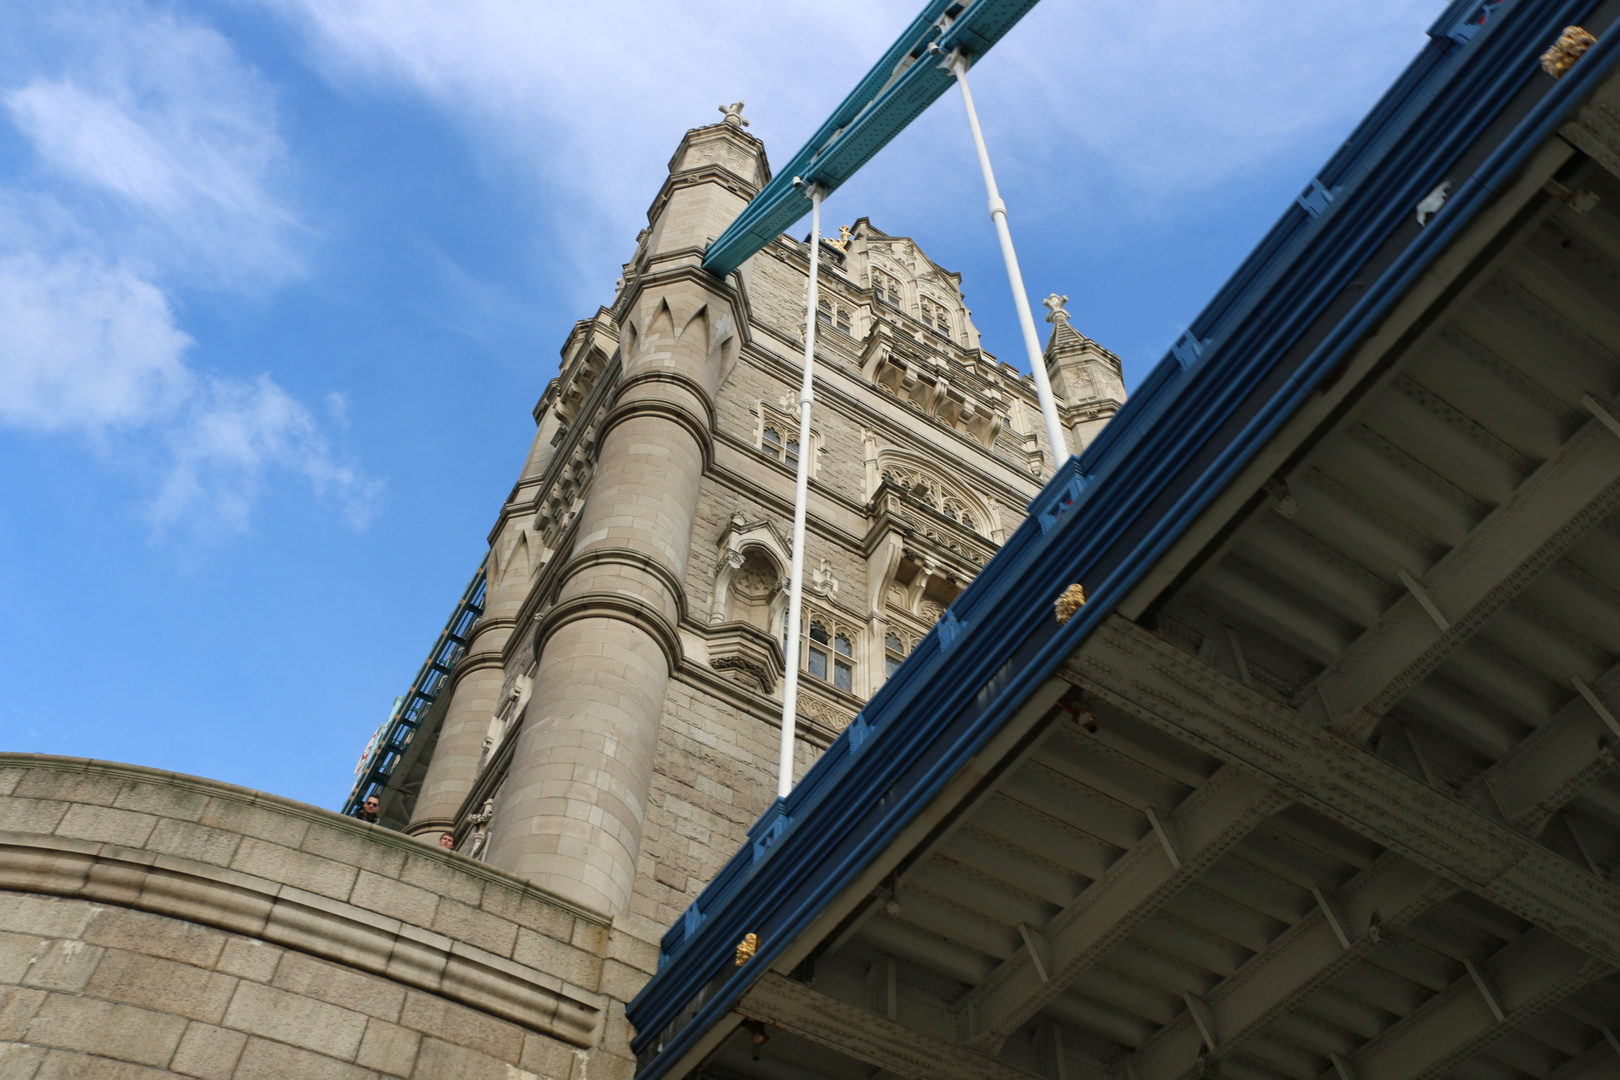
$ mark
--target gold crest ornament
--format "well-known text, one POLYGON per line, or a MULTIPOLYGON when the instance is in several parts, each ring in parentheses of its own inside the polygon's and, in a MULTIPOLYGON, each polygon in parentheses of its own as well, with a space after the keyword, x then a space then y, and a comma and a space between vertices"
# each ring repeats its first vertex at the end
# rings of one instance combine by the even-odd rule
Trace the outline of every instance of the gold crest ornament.
POLYGON ((1077 583, 1070 586, 1060 595, 1054 603, 1054 613, 1060 625, 1066 624, 1079 609, 1086 604, 1086 595, 1082 585, 1077 583))
POLYGON ((1559 38, 1540 58, 1540 65, 1545 72, 1556 79, 1562 77, 1586 52, 1596 42, 1596 38, 1581 27, 1572 25, 1565 28, 1559 38))

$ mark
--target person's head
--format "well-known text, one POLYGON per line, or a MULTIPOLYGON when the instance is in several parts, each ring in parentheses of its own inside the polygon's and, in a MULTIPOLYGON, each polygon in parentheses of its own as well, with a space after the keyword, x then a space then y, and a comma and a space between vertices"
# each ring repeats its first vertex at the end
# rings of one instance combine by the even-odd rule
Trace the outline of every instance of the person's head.
POLYGON ((453 834, 449 832, 441 833, 439 841, 440 846, 447 850, 454 850, 455 846, 455 839, 453 834))
POLYGON ((372 818, 378 814, 380 807, 380 800, 376 795, 371 795, 364 800, 362 806, 362 810, 365 815, 372 818))

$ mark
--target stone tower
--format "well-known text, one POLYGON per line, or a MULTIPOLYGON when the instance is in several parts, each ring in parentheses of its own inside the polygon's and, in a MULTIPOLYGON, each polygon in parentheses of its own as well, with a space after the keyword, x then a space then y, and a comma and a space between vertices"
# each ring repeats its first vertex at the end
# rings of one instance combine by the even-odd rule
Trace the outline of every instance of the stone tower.
MULTIPOLYGON (((561 369, 535 409, 538 431, 520 476, 491 533, 484 612, 460 664, 407 831, 423 837, 451 830, 465 850, 652 943, 735 849, 773 796, 782 673, 787 662, 801 665, 799 770, 803 771, 882 683, 1016 525, 1051 467, 1032 381, 983 350, 955 274, 936 266, 911 238, 885 235, 863 217, 823 244, 815 424, 810 446, 798 446, 796 416, 809 246, 782 235, 724 282, 701 270, 702 252, 770 177, 763 145, 731 114, 682 138, 611 305, 576 325, 564 346, 561 369), (794 470, 800 453, 810 455, 811 473, 803 654, 783 657, 794 470)), ((1124 400, 1117 359, 1072 329, 1060 307, 1046 358, 1077 451, 1124 400)))
MULTIPOLYGON (((1015 527, 1051 464, 1031 381, 982 350, 955 275, 938 267, 914 243, 859 220, 823 246, 814 433, 801 447, 795 419, 809 247, 782 235, 723 282, 700 268, 701 253, 769 178, 763 147, 732 108, 724 121, 684 136, 612 301, 568 335, 560 372, 536 406, 534 444, 491 532, 487 561, 411 692, 432 705, 390 773, 382 817, 416 835, 213 781, 98 761, 0 754, 0 1076, 293 1077, 629 1080, 635 1070, 625 1006, 658 968, 662 933, 738 847, 774 796, 782 677, 787 663, 800 666, 799 772, 834 739, 1015 527), (792 497, 800 454, 811 464, 804 636, 799 656, 783 656, 792 497)), ((1118 362, 1059 320, 1046 355, 1076 447, 1119 403, 1118 362)))

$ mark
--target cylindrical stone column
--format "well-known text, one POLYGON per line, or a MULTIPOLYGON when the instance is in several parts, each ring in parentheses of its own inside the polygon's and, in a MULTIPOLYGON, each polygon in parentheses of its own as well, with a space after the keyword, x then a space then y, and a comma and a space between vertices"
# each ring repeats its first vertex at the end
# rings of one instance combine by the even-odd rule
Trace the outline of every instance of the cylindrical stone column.
POLYGON ((641 294, 640 310, 647 313, 639 340, 629 347, 618 394, 602 425, 600 456, 556 602, 536 629, 539 660, 526 721, 493 819, 488 862, 575 902, 612 915, 628 910, 667 682, 679 655, 677 630, 698 491, 710 445, 713 396, 718 375, 714 327, 731 323, 711 309, 707 291, 690 280, 641 294))
MULTIPOLYGON (((529 589, 527 574, 497 575, 491 558, 483 615, 477 624, 465 655, 455 668, 448 692, 453 695, 441 726, 439 737, 406 831, 413 836, 450 831, 458 811, 475 782, 484 739, 488 736, 490 721, 498 709, 505 679, 504 652, 529 589)), ((543 412, 518 484, 539 479, 555 452, 551 444, 559 423, 555 408, 543 412)))
POLYGON ((406 832, 414 836, 451 830, 457 812, 476 779, 483 740, 488 734, 491 717, 495 714, 506 675, 502 653, 515 624, 515 614, 523 599, 522 590, 508 585, 504 590, 497 585, 486 588, 485 611, 475 629, 466 653, 455 668, 447 692, 452 694, 434 752, 406 832))

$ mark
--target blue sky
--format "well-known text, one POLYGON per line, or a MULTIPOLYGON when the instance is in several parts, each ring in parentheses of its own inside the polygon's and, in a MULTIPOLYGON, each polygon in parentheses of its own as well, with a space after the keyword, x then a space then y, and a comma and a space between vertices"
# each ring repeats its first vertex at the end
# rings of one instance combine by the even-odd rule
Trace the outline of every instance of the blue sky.
MULTIPOLYGON (((775 162, 784 162, 914 12, 914 0, 829 0, 816 4, 385 0, 237 0, 221 3, 0 0, 0 611, 0 748, 120 760, 223 779, 332 807, 342 802, 363 743, 408 683, 471 573, 533 431, 529 416, 571 324, 606 303, 680 135, 738 97, 775 162)), ((974 72, 974 88, 1032 296, 1068 293, 1076 327, 1120 354, 1133 387, 1425 40, 1438 0, 1373 0, 1349 7, 1310 0, 1044 0, 974 72)), ((826 203, 831 225, 869 215, 882 230, 915 236, 938 262, 959 271, 987 348, 1019 366, 1017 329, 958 97, 950 94, 826 203)))

